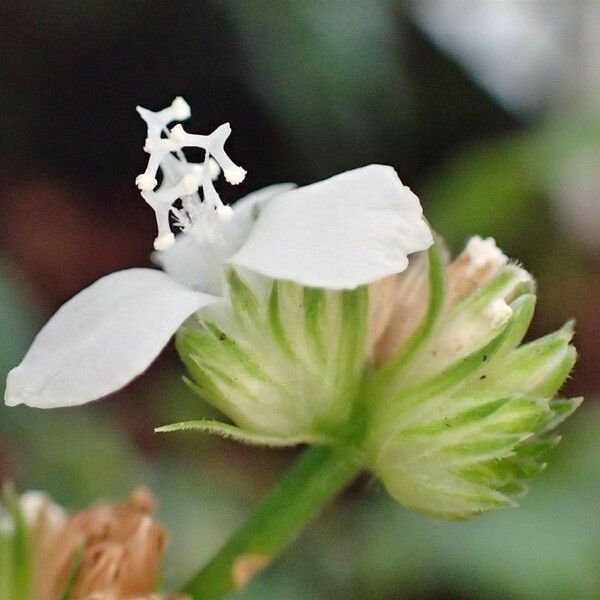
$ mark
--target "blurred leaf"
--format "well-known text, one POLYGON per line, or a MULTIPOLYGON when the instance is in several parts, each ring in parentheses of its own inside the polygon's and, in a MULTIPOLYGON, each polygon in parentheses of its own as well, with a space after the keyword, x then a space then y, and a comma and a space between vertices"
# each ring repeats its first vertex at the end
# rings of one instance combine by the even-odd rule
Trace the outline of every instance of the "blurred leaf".
POLYGON ((138 482, 144 480, 141 456, 117 425, 106 418, 98 407, 47 411, 36 410, 25 407, 7 408, 3 406, 0 412, 0 433, 14 445, 16 467, 14 479, 20 489, 35 488, 50 492, 59 502, 71 507, 97 501, 102 498, 116 500, 127 494, 138 482))
POLYGON ((570 158, 583 148, 595 148, 600 153, 600 112, 594 110, 577 116, 571 115, 559 121, 552 121, 536 130, 506 136, 489 142, 474 144, 449 160, 433 175, 421 194, 427 203, 427 214, 432 225, 456 249, 473 233, 494 236, 502 247, 523 259, 533 251, 542 254, 541 248, 551 246, 557 242, 556 233, 561 233, 545 201, 548 189, 554 183, 553 179, 570 158))
POLYGON ((169 532, 169 542, 167 554, 162 571, 165 581, 165 589, 177 589, 224 543, 231 532, 242 520, 244 512, 238 500, 232 495, 224 494, 222 489, 216 485, 214 479, 206 475, 200 461, 174 455, 165 455, 153 468, 146 481, 159 501, 159 520, 166 525, 169 532))
POLYGON ((256 95, 275 117, 300 151, 314 176, 319 177, 350 166, 344 163, 352 153, 358 164, 376 156, 377 145, 390 131, 395 132, 407 118, 411 105, 411 95, 404 81, 401 64, 395 55, 394 44, 396 34, 392 7, 386 2, 365 3, 361 0, 301 0, 291 3, 276 3, 261 0, 251 3, 228 2, 227 8, 238 31, 243 63, 238 74, 248 81, 256 95), (386 115, 386 122, 381 122, 381 115, 386 115))
POLYGON ((11 555, 12 569, 10 569, 10 578, 12 582, 12 592, 8 595, 16 600, 26 600, 30 598, 32 579, 32 553, 29 536, 27 530, 24 516, 19 503, 19 499, 12 485, 5 485, 3 492, 3 496, 4 504, 10 515, 13 529, 11 537, 12 550, 11 555))
POLYGON ((16 365, 25 353, 35 333, 37 324, 26 302, 24 285, 19 283, 16 270, 0 257, 0 390, 4 389, 4 381, 9 369, 16 365))

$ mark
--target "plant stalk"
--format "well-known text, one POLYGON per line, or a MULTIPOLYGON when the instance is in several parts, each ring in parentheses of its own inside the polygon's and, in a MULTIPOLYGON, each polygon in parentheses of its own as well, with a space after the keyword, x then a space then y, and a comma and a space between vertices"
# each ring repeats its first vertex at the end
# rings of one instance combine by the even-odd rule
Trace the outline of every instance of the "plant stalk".
POLYGON ((307 449, 289 473, 283 478, 209 563, 200 570, 184 587, 182 592, 195 600, 220 600, 232 592, 241 590, 255 574, 270 563, 300 532, 317 512, 354 478, 361 469, 361 465, 356 456, 348 450, 314 446, 307 449))

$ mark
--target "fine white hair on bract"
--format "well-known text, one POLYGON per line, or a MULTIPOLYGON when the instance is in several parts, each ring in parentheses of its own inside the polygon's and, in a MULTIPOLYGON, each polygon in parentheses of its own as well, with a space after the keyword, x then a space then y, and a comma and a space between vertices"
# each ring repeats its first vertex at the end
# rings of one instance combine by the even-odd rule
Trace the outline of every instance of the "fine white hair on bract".
POLYGON ((143 149, 150 155, 146 170, 135 179, 144 199, 155 212, 158 232, 154 244, 155 249, 161 251, 169 249, 176 241, 170 225, 170 214, 174 215, 174 222, 185 232, 193 235, 198 228, 202 237, 210 236, 215 220, 228 220, 232 213, 231 208, 223 204, 213 184, 222 169, 226 180, 235 186, 244 180, 246 171, 231 160, 223 147, 231 132, 229 123, 222 124, 209 135, 197 135, 186 132, 179 122, 188 119, 191 115, 190 107, 182 97, 176 97, 170 106, 159 111, 154 111, 138 106, 137 111, 147 125, 147 137, 143 149), (182 149, 186 147, 196 147, 205 150, 205 159, 203 163, 188 163, 182 149), (158 183, 157 176, 160 169, 162 177, 161 185, 156 190, 158 183), (174 122, 179 123, 169 131, 168 126, 174 122), (181 209, 173 206, 181 199, 181 209), (198 192, 202 187, 202 199, 198 192))

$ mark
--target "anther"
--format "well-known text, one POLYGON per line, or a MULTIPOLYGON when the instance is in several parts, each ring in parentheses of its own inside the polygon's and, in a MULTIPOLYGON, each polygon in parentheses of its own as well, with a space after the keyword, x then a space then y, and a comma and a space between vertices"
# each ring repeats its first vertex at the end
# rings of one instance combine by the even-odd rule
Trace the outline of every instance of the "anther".
POLYGON ((171 105, 172 114, 175 120, 180 121, 189 119, 191 115, 191 109, 188 103, 180 96, 177 96, 173 101, 171 105))
POLYGON ((153 177, 144 173, 137 176, 135 182, 138 188, 142 191, 150 191, 154 190, 157 184, 157 180, 153 177))
POLYGON ((231 128, 229 123, 225 123, 216 129, 213 133, 208 136, 187 133, 181 124, 174 126, 170 131, 171 139, 179 148, 188 147, 196 147, 204 149, 213 157, 223 170, 224 175, 226 180, 233 185, 237 185, 243 181, 246 174, 245 170, 234 163, 229 157, 224 149, 224 145, 231 132, 231 128))

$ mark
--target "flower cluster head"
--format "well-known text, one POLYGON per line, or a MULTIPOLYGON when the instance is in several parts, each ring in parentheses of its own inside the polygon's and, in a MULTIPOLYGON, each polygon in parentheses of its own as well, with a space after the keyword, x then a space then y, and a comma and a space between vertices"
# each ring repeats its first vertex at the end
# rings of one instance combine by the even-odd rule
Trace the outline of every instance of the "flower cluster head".
POLYGON ((159 563, 165 547, 165 530, 153 520, 154 500, 150 493, 142 488, 134 491, 126 501, 117 506, 95 505, 71 516, 44 493, 31 491, 24 494, 19 498, 8 492, 4 508, 0 506, 0 564, 2 571, 0 582, 0 597, 27 600, 59 600, 63 598, 74 600, 116 600, 122 598, 137 598, 141 600, 160 600, 154 593, 159 563))
POLYGON ((445 518, 461 518, 512 503, 524 490, 524 481, 544 467, 543 453, 559 439, 551 431, 578 406, 580 399, 554 399, 575 362, 570 325, 544 338, 520 346, 531 320, 536 297, 533 277, 508 259, 491 239, 472 238, 454 261, 424 220, 419 200, 389 166, 369 165, 302 188, 283 183, 256 192, 225 208, 212 185, 220 166, 230 184, 240 182, 245 174, 223 151, 230 129, 225 124, 207 136, 189 134, 178 125, 168 131, 168 124, 189 118, 189 106, 180 98, 160 112, 137 109, 148 125, 148 168, 136 180, 145 200, 156 211, 158 230, 153 260, 165 270, 129 269, 102 278, 63 306, 39 334, 22 363, 8 375, 6 402, 44 408, 86 403, 118 390, 146 369, 175 333, 179 353, 188 370, 190 386, 228 418, 228 422, 194 421, 162 427, 162 431, 197 428, 256 444, 287 446, 302 443, 331 445, 353 454, 361 465, 375 473, 398 501, 415 510, 445 518), (204 163, 192 166, 181 153, 184 146, 199 146, 206 151, 204 163), (176 236, 171 229, 171 220, 180 230, 176 236))

